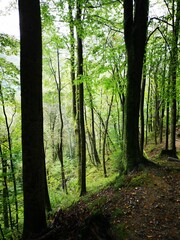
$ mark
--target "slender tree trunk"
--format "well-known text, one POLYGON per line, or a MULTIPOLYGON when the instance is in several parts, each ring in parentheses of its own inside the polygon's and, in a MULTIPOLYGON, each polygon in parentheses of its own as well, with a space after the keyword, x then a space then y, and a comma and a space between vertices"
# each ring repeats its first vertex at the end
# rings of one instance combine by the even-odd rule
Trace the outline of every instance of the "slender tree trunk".
POLYGON ((145 140, 147 146, 148 140, 148 129, 150 128, 149 124, 150 126, 149 113, 149 108, 150 100, 150 96, 151 86, 150 79, 149 77, 148 92, 147 102, 146 111, 146 142, 145 140))
POLYGON ((4 228, 9 228, 9 220, 10 222, 11 229, 13 229, 13 224, 11 211, 11 207, 9 197, 9 193, 7 181, 7 160, 4 159, 1 144, 0 147, 0 155, 2 166, 3 182, 3 214, 4 228), (8 209, 9 211, 9 219, 8 216, 8 209))
POLYGON ((165 98, 164 100, 165 92, 165 85, 166 73, 166 69, 167 53, 167 44, 165 44, 165 52, 164 67, 162 77, 162 97, 163 95, 162 104, 161 114, 160 125, 160 143, 162 143, 163 142, 164 124, 165 107, 165 98))
POLYGON ((146 56, 144 59, 143 77, 142 80, 141 92, 140 107, 141 124, 141 128, 140 143, 140 150, 142 155, 143 155, 144 143, 144 124, 145 126, 144 121, 144 97, 146 82, 146 56))
POLYGON ((90 162, 92 162, 93 165, 97 165, 96 164, 93 153, 92 138, 92 137, 89 130, 88 125, 87 114, 86 107, 85 110, 85 118, 86 130, 89 141, 90 148, 89 150, 88 141, 86 145, 87 148, 87 152, 89 156, 90 162))
POLYGON ((72 6, 73 2, 72 0, 68 0, 69 14, 69 21, 70 39, 70 54, 71 72, 71 76, 72 92, 72 96, 73 114, 73 118, 75 122, 76 120, 76 106, 77 108, 76 99, 76 86, 74 82, 75 80, 75 45, 74 28, 74 23, 72 11, 73 10, 72 6))
POLYGON ((52 65, 52 61, 50 59, 50 67, 55 80, 58 97, 58 107, 60 123, 59 138, 59 142, 57 146, 57 153, 61 166, 61 174, 62 188, 67 194, 67 187, 65 173, 64 165, 63 152, 63 135, 64 123, 62 113, 62 105, 61 94, 62 86, 61 81, 60 66, 59 51, 57 48, 57 75, 56 77, 56 73, 52 65))
POLYGON ((59 109, 60 125, 60 141, 58 149, 58 154, 61 164, 61 170, 62 184, 62 188, 67 194, 67 187, 65 175, 64 163, 63 154, 63 133, 64 123, 62 113, 62 109, 61 92, 61 88, 62 90, 61 84, 60 67, 59 52, 57 49, 57 54, 58 70, 58 82, 56 82, 58 94, 58 101, 59 109))
POLYGON ((124 94, 122 94, 121 99, 122 114, 122 140, 124 140, 125 130, 125 98, 124 94))
POLYGON ((96 141, 95 126, 94 127, 95 122, 94 115, 94 111, 93 100, 91 91, 87 83, 87 88, 89 95, 90 106, 91 114, 91 130, 92 134, 91 132, 92 135, 90 139, 92 147, 92 155, 95 161, 95 165, 96 165, 100 164, 100 161, 96 145, 96 141))
POLYGON ((104 131, 103 144, 103 167, 104 177, 107 177, 106 160, 106 155, 105 157, 106 149, 106 142, 108 130, 109 119, 110 117, 112 106, 114 97, 114 93, 111 98, 110 105, 109 103, 109 108, 107 117, 104 131))
POLYGON ((52 142, 51 145, 52 157, 52 161, 55 162, 57 156, 56 152, 55 141, 55 129, 56 119, 57 115, 52 111, 51 113, 50 111, 50 128, 51 142, 52 142))
POLYGON ((75 77, 76 79, 75 70, 75 37, 74 30, 75 24, 73 16, 73 8, 75 4, 75 1, 71 0, 68 0, 69 16, 69 22, 70 40, 70 57, 71 71, 71 75, 72 93, 72 106, 73 112, 72 110, 74 123, 75 143, 75 155, 77 159, 79 158, 78 147, 78 127, 79 129, 78 122, 78 116, 77 109, 78 103, 77 103, 79 95, 78 97, 77 85, 75 83, 75 77))
MULTIPOLYGON (((166 110, 166 133, 165 136, 166 134, 165 145, 165 150, 168 151, 169 145, 169 97, 168 99, 169 93, 169 87, 167 90, 167 97, 168 101, 167 99, 166 110)), ((169 81, 168 79, 168 83, 171 83, 169 81)))
POLYGON ((94 122, 95 124, 94 115, 94 111, 92 102, 92 98, 91 100, 91 118, 92 134, 92 138, 93 152, 96 164, 96 165, 100 164, 100 161, 96 146, 96 140, 95 129, 94 122))
POLYGON ((117 140, 119 143, 120 145, 122 137, 121 130, 121 126, 120 119, 121 121, 120 109, 120 105, 119 98, 118 100, 116 96, 116 102, 117 116, 117 123, 115 122, 114 124, 115 130, 117 134, 117 140))
MULTIPOLYGON (((99 117, 100 122, 99 120, 99 145, 98 143, 99 147, 99 153, 101 157, 102 151, 102 122, 104 121, 101 121, 102 117, 101 119, 101 109, 100 112, 98 115, 99 117)), ((101 88, 100 95, 100 110, 101 108, 102 110, 102 90, 101 88)))
POLYGON ((0 226, 0 231, 2 238, 2 240, 6 240, 4 235, 3 230, 1 226, 1 223, 0 226))
POLYGON ((157 68, 154 75, 155 85, 155 95, 154 97, 155 101, 154 105, 155 105, 154 122, 154 137, 155 143, 157 146, 158 127, 159 129, 159 107, 158 92, 158 85, 156 77, 156 75, 158 71, 158 66, 157 68))
POLYGON ((12 146, 12 141, 10 131, 10 126, 8 122, 8 118, 7 115, 6 110, 2 88, 1 83, 0 85, 0 93, 2 105, 4 117, 5 119, 6 128, 7 132, 7 137, 8 145, 9 155, 11 170, 12 177, 13 181, 14 195, 14 200, 16 215, 16 219, 15 221, 16 225, 17 230, 18 228, 18 219, 19 221, 18 213, 18 209, 17 192, 16 179, 15 175, 15 171, 13 159, 12 146))
POLYGON ((160 143, 164 142, 163 141, 163 132, 164 122, 163 124, 164 119, 164 115, 165 109, 163 105, 161 111, 160 124, 160 143))
MULTIPOLYGON (((78 106, 79 124, 79 174, 80 192, 80 196, 85 195, 86 193, 86 137, 85 132, 84 113, 84 87, 83 80, 78 86, 78 90, 79 96, 78 100, 79 100, 78 106)), ((77 75, 78 79, 82 79, 83 73, 83 53, 82 34, 82 27, 81 18, 82 12, 81 5, 81 1, 77 0, 77 15, 76 17, 78 25, 77 26, 77 52, 78 64, 77 75)))

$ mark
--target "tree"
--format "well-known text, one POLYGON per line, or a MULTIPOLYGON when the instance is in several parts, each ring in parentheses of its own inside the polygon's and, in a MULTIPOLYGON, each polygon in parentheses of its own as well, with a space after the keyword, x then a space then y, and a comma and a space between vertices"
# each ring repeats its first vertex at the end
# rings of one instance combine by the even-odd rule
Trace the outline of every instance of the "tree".
POLYGON ((62 184, 62 188, 67 194, 67 187, 65 173, 64 166, 64 162, 63 145, 63 133, 64 125, 62 109, 62 101, 61 96, 62 92, 62 88, 60 62, 60 56, 59 49, 57 49, 57 74, 52 65, 52 61, 50 59, 51 65, 51 69, 56 85, 57 92, 58 98, 58 111, 59 117, 60 129, 58 130, 59 134, 59 138, 57 146, 57 155, 60 161, 61 167, 61 174, 62 184))
POLYGON ((15 151, 13 135, 14 129, 13 127, 14 123, 15 116, 17 112, 17 104, 15 98, 15 94, 16 90, 19 85, 18 78, 19 71, 16 65, 7 57, 18 53, 18 42, 16 39, 5 34, 0 34, 0 38, 1 44, 0 51, 1 55, 0 60, 0 105, 2 109, 0 116, 1 125, 0 142, 0 158, 2 169, 2 177, 3 191, 2 197, 3 213, 4 227, 7 231, 10 226, 12 232, 15 226, 18 230, 19 211, 18 207, 17 174, 17 168, 15 156, 15 151), (13 192, 11 189, 10 185, 13 185, 13 192))
POLYGON ((21 89, 22 128, 22 148, 23 170, 23 181, 24 203, 24 220, 23 239, 27 239, 33 235, 39 233, 46 228, 45 201, 45 160, 43 140, 43 122, 42 99, 42 45, 41 28, 40 5, 39 1, 33 0, 26 0, 28 1, 19 0, 20 32, 20 67, 21 89))
MULTIPOLYGON (((7 133, 7 137, 9 156, 11 169, 12 173, 11 171, 13 181, 14 195, 14 200, 16 212, 16 226, 18 230, 18 209, 17 192, 17 186, 15 174, 15 169, 13 160, 12 141, 10 130, 11 125, 13 121, 13 116, 12 117, 11 123, 8 122, 8 118, 6 109, 5 105, 4 94, 3 96, 2 86, 0 82, 0 100, 2 104, 3 112, 5 120, 6 129, 7 133)), ((2 161, 4 176, 4 181, 5 189, 4 187, 5 193, 5 198, 6 196, 9 203, 9 196, 8 190, 6 178, 7 179, 6 173, 7 175, 7 163, 6 159, 5 162, 2 156, 2 161)), ((10 206, 10 202, 9 204, 9 212, 10 218, 11 228, 13 228, 11 217, 10 206)), ((3 156, 2 151, 1 149, 1 153, 0 155, 3 156)), ((14 115, 16 113, 12 114, 14 115)))
POLYGON ((77 28, 77 56, 78 62, 77 73, 77 77, 80 82, 78 85, 77 92, 77 114, 78 134, 79 162, 79 176, 80 194, 81 196, 85 194, 86 192, 86 137, 85 133, 84 112, 84 94, 83 73, 83 55, 82 30, 82 24, 81 20, 82 16, 82 8, 81 1, 77 0, 77 13, 76 17, 78 25, 77 28))
POLYGON ((128 0, 124 2, 124 28, 125 40, 127 55, 128 64, 127 81, 126 106, 126 140, 125 138, 126 144, 125 148, 126 160, 126 170, 131 170, 136 167, 141 163, 145 161, 145 159, 142 154, 140 150, 139 141, 139 119, 140 97, 141 81, 142 75, 143 61, 144 57, 146 40, 147 26, 149 1, 145 0, 136 1, 128 0))
POLYGON ((74 82, 75 82, 75 41, 74 30, 74 26, 73 11, 73 2, 72 0, 68 0, 69 16, 69 22, 70 42, 70 59, 71 71, 71 75, 72 93, 72 102, 73 108, 73 119, 75 123, 76 115, 76 86, 74 82))
POLYGON ((176 85, 177 72, 178 62, 178 43, 180 27, 180 1, 178 0, 177 1, 173 0, 172 3, 172 30, 171 57, 170 65, 171 71, 171 89, 172 99, 171 116, 172 120, 171 121, 171 149, 173 153, 173 156, 177 157, 176 152, 176 129, 177 115, 176 110, 177 106, 176 85), (177 6, 176 9, 176 13, 175 10, 175 1, 177 6))

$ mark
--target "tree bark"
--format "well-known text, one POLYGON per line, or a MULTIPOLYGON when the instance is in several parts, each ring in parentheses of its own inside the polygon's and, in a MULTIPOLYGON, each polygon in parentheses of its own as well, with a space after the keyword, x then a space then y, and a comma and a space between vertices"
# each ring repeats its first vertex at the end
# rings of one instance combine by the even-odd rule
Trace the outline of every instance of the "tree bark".
POLYGON ((180 20, 180 1, 178 0, 177 1, 177 5, 176 14, 174 13, 175 11, 175 1, 173 1, 173 8, 172 6, 173 12, 173 17, 172 21, 173 29, 172 41, 171 58, 170 66, 171 70, 171 90, 172 98, 171 117, 171 149, 173 152, 175 157, 177 157, 176 154, 176 116, 177 118, 176 109, 177 102, 176 99, 176 79, 178 63, 178 40, 179 36, 180 20))
POLYGON ((138 164, 144 162, 144 158, 140 151, 139 140, 139 119, 140 97, 140 93, 142 73, 144 53, 145 53, 146 38, 147 28, 148 15, 149 1, 147 0, 132 1, 133 0, 125 0, 124 3, 124 25, 125 41, 127 53, 128 62, 127 83, 126 108, 126 142, 125 153, 126 157, 125 164, 125 169, 128 171, 138 166, 138 164))
POLYGON ((23 182, 24 204, 24 218, 23 239, 27 239, 43 231, 47 226, 46 222, 45 205, 45 159, 43 137, 43 117, 42 94, 42 43, 41 28, 40 5, 39 1, 35 0, 19 0, 20 30, 20 62, 21 94, 22 124, 22 148, 23 170, 23 182))
POLYGON ((85 133, 84 112, 84 86, 82 76, 83 78, 83 53, 82 32, 82 27, 81 18, 82 12, 81 5, 81 1, 77 0, 77 15, 76 17, 78 25, 77 26, 77 55, 78 61, 77 78, 82 81, 80 82, 78 86, 78 112, 79 118, 78 116, 79 134, 78 138, 79 142, 79 176, 80 192, 80 196, 85 195, 86 193, 86 137, 85 133))

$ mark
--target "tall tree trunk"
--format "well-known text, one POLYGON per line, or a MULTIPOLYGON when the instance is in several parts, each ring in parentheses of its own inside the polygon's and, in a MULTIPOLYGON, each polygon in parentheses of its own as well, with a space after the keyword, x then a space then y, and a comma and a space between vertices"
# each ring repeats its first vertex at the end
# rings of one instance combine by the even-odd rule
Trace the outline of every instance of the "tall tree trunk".
POLYGON ((158 91, 158 85, 156 77, 158 70, 158 66, 157 68, 154 75, 155 87, 155 95, 154 97, 155 103, 154 102, 155 107, 154 118, 154 135, 155 145, 157 145, 157 140, 159 125, 159 106, 158 91))
POLYGON ((170 66, 171 70, 171 90, 172 98, 171 117, 171 150, 173 151, 173 155, 177 158, 176 151, 176 116, 177 118, 176 109, 176 79, 178 63, 178 40, 179 36, 180 20, 180 1, 178 0, 177 1, 177 5, 176 14, 174 13, 175 11, 175 1, 173 0, 173 8, 172 6, 173 12, 173 17, 172 21, 173 29, 172 41, 171 58, 170 66))
POLYGON ((70 55, 71 71, 71 75, 72 93, 72 99, 73 111, 73 115, 74 123, 76 120, 76 106, 77 108, 76 101, 76 86, 74 80, 75 82, 75 45, 74 28, 74 23, 72 11, 73 9, 72 4, 73 6, 73 2, 72 0, 68 0, 69 14, 69 21, 70 39, 70 55))
POLYGON ((43 117, 42 94, 42 43, 41 28, 40 5, 39 0, 19 0, 20 30, 20 45, 21 47, 20 60, 21 93, 22 124, 22 148, 23 170, 23 182, 24 204, 24 220, 23 239, 31 238, 34 235, 41 233, 47 226, 46 222, 45 205, 45 161, 43 137, 43 117))
POLYGON ((58 145, 58 155, 61 165, 61 172, 62 186, 63 192, 64 190, 67 194, 67 187, 65 175, 64 163, 63 152, 63 135, 64 123, 62 113, 62 109, 61 92, 62 86, 61 82, 60 67, 59 51, 57 49, 57 54, 58 72, 58 81, 55 77, 56 83, 56 84, 58 95, 58 103, 59 109, 60 127, 60 141, 58 145))
POLYGON ((144 143, 144 124, 145 126, 144 121, 144 97, 146 82, 146 56, 144 59, 143 77, 142 80, 141 93, 140 104, 140 108, 141 124, 141 128, 140 143, 140 150, 142 155, 143 155, 144 143))
POLYGON ((168 151, 169 145, 169 92, 170 82, 168 78, 167 94, 167 98, 166 109, 166 129, 165 133, 166 131, 165 136, 166 134, 165 143, 165 150, 168 151))
MULTIPOLYGON (((79 176, 80 190, 80 194, 81 196, 85 194, 86 194, 86 137, 85 133, 84 112, 84 85, 82 80, 81 83, 78 86, 78 96, 79 94, 78 101, 78 113, 76 113, 80 116, 78 117, 79 123, 78 121, 79 129, 79 176)), ((81 14, 82 16, 81 1, 77 0, 77 17, 76 15, 77 23, 77 55, 78 61, 77 78, 83 80, 82 79, 83 73, 83 52, 82 35, 82 31, 81 14)))
POLYGON ((121 99, 122 114, 122 140, 124 140, 125 130, 125 96, 126 95, 122 94, 121 99))
POLYGON ((160 125, 160 143, 164 142, 163 141, 164 120, 165 110, 165 98, 164 100, 165 92, 165 85, 166 73, 166 69, 167 53, 167 45, 165 42, 165 54, 164 65, 162 77, 162 97, 163 95, 162 104, 161 114, 160 125))
POLYGON ((149 77, 148 92, 147 102, 146 111, 146 139, 145 142, 147 146, 148 140, 148 130, 150 127, 149 112, 150 98, 151 86, 150 79, 149 77))
POLYGON ((144 54, 145 50, 147 27, 148 16, 149 0, 140 0, 135 2, 131 1, 124 1, 124 23, 125 41, 127 53, 128 61, 127 85, 126 106, 126 147, 125 152, 126 156, 125 169, 128 171, 138 166, 138 164, 146 161, 140 151, 139 140, 139 119, 140 97, 140 93, 142 73, 144 54))

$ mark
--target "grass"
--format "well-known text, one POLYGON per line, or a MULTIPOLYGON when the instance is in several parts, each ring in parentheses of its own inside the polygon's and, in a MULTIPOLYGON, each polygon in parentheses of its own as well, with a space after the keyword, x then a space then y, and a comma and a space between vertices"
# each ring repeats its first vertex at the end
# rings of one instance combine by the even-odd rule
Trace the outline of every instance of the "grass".
MULTIPOLYGON (((62 191, 61 184, 60 166, 59 162, 55 162, 50 168, 49 166, 49 176, 48 180, 49 192, 51 202, 53 211, 57 211, 58 207, 63 209, 67 208, 78 201, 80 199, 79 194, 78 185, 77 168, 72 164, 73 165, 68 165, 68 168, 66 168, 66 178, 68 179, 67 184, 68 190, 68 194, 67 194, 62 191)), ((114 170, 110 161, 109 160, 106 164, 108 177, 104 178, 103 173, 102 164, 97 167, 93 165, 90 163, 87 164, 87 175, 86 180, 87 180, 86 184, 87 188, 87 194, 84 198, 88 197, 90 195, 100 191, 102 189, 109 186, 116 178, 118 174, 118 172, 114 170)))

